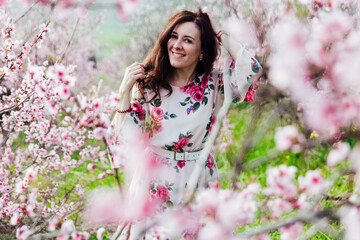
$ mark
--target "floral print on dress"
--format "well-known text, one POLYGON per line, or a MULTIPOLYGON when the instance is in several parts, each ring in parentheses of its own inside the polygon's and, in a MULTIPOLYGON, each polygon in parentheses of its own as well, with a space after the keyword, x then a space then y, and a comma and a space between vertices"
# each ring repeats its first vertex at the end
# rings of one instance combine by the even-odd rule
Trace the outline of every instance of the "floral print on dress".
POLYGON ((194 143, 190 143, 190 139, 194 136, 190 133, 192 132, 187 132, 185 136, 183 133, 180 133, 179 136, 179 140, 177 142, 173 142, 173 143, 174 144, 170 145, 165 144, 165 147, 169 150, 175 150, 179 152, 184 152, 183 148, 187 147, 191 147, 193 144, 194 143))
MULTIPOLYGON (((174 191, 173 190, 174 183, 171 183, 171 184, 167 182, 163 185, 158 184, 157 186, 155 183, 156 182, 153 182, 150 187, 150 198, 154 200, 158 200, 162 203, 164 204, 164 203, 168 206, 173 206, 173 204, 170 198, 170 191, 174 191)), ((166 207, 165 205, 164 207, 166 207)))
POLYGON ((208 75, 204 74, 201 80, 200 80, 199 76, 196 76, 194 80, 189 84, 180 88, 181 91, 189 95, 190 96, 186 97, 184 101, 180 102, 181 107, 182 106, 186 106, 186 112, 188 115, 192 112, 194 112, 198 110, 201 105, 206 106, 208 103, 208 96, 210 95, 210 91, 214 89, 213 78, 208 75))
POLYGON ((142 127, 142 123, 145 119, 146 112, 143 107, 144 103, 146 102, 145 98, 141 98, 141 99, 136 100, 131 103, 131 108, 132 110, 130 114, 133 119, 134 123, 138 125, 140 127, 142 127))
POLYGON ((209 121, 206 127, 206 132, 204 137, 202 143, 205 143, 206 142, 208 137, 215 122, 216 118, 214 114, 215 114, 214 111, 214 105, 213 108, 212 113, 209 119, 209 121))
POLYGON ((210 153, 206 162, 205 167, 209 169, 209 172, 211 176, 214 174, 214 170, 213 169, 215 165, 215 161, 212 155, 210 153))

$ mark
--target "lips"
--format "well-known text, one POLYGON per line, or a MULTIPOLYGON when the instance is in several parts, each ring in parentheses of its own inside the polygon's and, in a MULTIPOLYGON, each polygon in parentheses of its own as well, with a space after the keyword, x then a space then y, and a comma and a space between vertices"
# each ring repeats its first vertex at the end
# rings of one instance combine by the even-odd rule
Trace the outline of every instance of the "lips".
POLYGON ((185 54, 174 52, 172 50, 172 55, 175 57, 184 57, 185 55, 185 54))

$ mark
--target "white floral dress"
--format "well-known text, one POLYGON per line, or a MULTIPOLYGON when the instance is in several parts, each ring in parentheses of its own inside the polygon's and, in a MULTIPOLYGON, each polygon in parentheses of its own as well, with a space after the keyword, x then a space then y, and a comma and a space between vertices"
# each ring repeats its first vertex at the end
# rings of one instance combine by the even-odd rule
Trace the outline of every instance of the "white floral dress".
MULTIPOLYGON (((213 125, 216 120, 216 115, 222 104, 224 99, 224 93, 223 72, 217 69, 213 69, 209 75, 197 75, 191 83, 185 86, 181 87, 172 86, 173 93, 167 97, 168 91, 160 88, 160 96, 149 103, 146 102, 153 97, 151 86, 146 86, 146 90, 144 95, 132 100, 132 112, 126 114, 118 135, 122 137, 121 133, 123 129, 130 129, 135 127, 145 133, 149 140, 151 147, 164 149, 181 152, 189 152, 201 150, 206 142, 213 125)), ((180 161, 168 158, 163 158, 163 162, 168 168, 171 174, 166 174, 166 177, 154 180, 149 188, 151 195, 162 200, 167 205, 175 205, 180 203, 189 178, 192 172, 196 160, 180 161)), ((261 74, 261 67, 253 56, 243 47, 237 54, 237 62, 230 62, 229 70, 234 103, 242 102, 247 93, 251 99, 254 95, 254 91, 247 91, 253 83, 261 74)), ((218 181, 218 174, 216 162, 211 154, 209 156, 198 183, 199 188, 207 187, 208 183, 214 181, 218 181)), ((120 162, 114 159, 113 166, 119 167, 120 162)), ((134 182, 129 190, 131 193, 134 182)))

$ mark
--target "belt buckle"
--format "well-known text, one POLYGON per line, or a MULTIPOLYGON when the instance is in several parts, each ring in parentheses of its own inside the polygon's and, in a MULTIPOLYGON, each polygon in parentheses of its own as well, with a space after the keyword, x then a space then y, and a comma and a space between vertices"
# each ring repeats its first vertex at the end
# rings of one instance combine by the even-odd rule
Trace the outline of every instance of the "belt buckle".
POLYGON ((174 158, 173 156, 174 160, 178 160, 176 158, 176 151, 174 151, 174 158))

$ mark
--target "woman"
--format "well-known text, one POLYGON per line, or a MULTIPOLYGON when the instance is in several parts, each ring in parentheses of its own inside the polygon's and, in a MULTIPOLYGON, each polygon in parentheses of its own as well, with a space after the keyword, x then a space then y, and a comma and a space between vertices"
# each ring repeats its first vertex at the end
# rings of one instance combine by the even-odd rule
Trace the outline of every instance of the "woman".
MULTIPOLYGON (((123 142, 126 137, 131 134, 128 130, 134 131, 138 130, 146 134, 149 144, 149 151, 160 159, 168 170, 167 174, 155 177, 151 184, 150 195, 161 199, 165 205, 179 204, 196 161, 199 156, 214 123, 216 115, 224 99, 224 84, 229 84, 233 90, 234 102, 242 102, 250 86, 261 74, 261 68, 255 59, 246 51, 242 45, 230 39, 226 33, 213 28, 208 15, 200 10, 196 12, 182 11, 177 13, 169 19, 158 39, 152 51, 143 63, 134 63, 128 67, 119 90, 120 98, 113 124, 115 128, 116 143, 123 142), (220 42, 235 61, 230 67, 231 83, 223 82, 223 72, 212 67, 217 57, 220 42), (133 96, 130 101, 131 91, 133 96)), ((209 182, 218 181, 217 165, 210 154, 198 184, 200 188, 206 187, 209 182)), ((113 161, 114 167, 118 167, 117 159, 113 161)), ((128 147, 126 151, 132 151, 128 147)))

